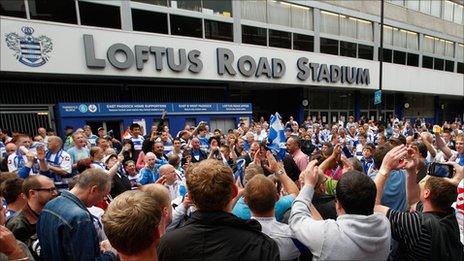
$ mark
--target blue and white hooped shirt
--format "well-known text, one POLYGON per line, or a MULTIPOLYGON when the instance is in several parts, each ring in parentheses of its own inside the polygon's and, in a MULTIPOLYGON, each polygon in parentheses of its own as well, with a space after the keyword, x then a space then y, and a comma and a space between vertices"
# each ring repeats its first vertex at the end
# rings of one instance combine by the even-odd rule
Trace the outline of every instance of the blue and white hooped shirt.
POLYGON ((134 144, 134 148, 132 148, 136 151, 141 151, 142 149, 142 147, 144 140, 143 136, 139 135, 138 137, 130 137, 130 139, 133 143, 134 144))

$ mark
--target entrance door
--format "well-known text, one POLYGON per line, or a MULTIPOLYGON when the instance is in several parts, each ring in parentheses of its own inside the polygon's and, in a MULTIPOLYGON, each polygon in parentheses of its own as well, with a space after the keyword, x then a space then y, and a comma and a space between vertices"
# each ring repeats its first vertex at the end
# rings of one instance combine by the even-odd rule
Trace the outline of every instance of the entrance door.
POLYGON ((310 113, 311 119, 313 122, 314 123, 318 120, 319 116, 319 115, 318 111, 311 111, 310 113))
POLYGON ((329 112, 325 111, 324 112, 320 112, 320 114, 321 120, 323 124, 327 124, 330 121, 329 116, 329 112))
POLYGON ((235 127, 235 119, 233 118, 222 118, 218 119, 211 119, 210 122, 210 130, 212 133, 215 129, 219 129, 223 132, 221 133, 228 133, 226 132, 230 129, 234 129, 235 127))
POLYGON ((87 121, 86 124, 89 125, 92 129, 92 131, 96 136, 98 132, 98 128, 103 127, 106 131, 107 133, 111 131, 112 131, 113 135, 116 139, 122 139, 121 135, 122 121, 87 121))
POLYGON ((378 118, 377 112, 376 110, 373 110, 369 111, 369 120, 371 120, 376 121, 378 118))
POLYGON ((328 123, 332 124, 332 125, 337 123, 339 118, 339 113, 335 111, 332 111, 330 114, 330 122, 328 123))
POLYGON ((348 119, 348 112, 344 111, 340 111, 342 112, 339 112, 339 118, 342 122, 346 123, 348 119))

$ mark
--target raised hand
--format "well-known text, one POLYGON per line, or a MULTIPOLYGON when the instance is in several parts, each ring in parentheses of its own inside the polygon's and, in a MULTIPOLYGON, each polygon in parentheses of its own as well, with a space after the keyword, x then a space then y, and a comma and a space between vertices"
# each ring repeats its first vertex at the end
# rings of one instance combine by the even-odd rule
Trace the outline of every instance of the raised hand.
POLYGON ((382 162, 379 172, 384 174, 387 175, 393 170, 404 168, 406 166, 407 162, 405 159, 408 154, 408 150, 406 146, 405 145, 401 145, 396 147, 395 147, 388 152, 385 156, 382 162))
POLYGON ((317 162, 317 160, 313 160, 309 162, 305 170, 301 172, 300 177, 300 181, 303 181, 304 184, 301 185, 309 185, 314 187, 316 184, 318 180, 318 166, 316 166, 317 162))

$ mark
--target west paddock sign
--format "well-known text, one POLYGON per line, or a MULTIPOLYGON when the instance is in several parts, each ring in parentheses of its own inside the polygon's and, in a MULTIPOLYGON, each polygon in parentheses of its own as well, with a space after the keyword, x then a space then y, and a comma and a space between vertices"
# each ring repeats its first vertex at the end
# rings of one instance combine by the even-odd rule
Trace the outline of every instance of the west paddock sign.
POLYGON ((378 64, 373 61, 355 59, 316 53, 221 42, 172 36, 104 29, 93 29, 70 25, 60 25, 43 22, 26 23, 17 19, 1 18, 1 70, 5 71, 68 74, 164 78, 232 81, 308 85, 318 85, 370 89, 376 89, 378 80, 378 64))

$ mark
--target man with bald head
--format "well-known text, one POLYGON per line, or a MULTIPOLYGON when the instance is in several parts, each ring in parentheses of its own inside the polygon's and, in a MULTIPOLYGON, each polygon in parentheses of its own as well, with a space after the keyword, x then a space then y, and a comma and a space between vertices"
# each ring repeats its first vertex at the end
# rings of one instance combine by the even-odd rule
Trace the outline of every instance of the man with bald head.
POLYGON ((140 176, 138 182, 143 185, 156 182, 159 178, 159 174, 155 166, 155 161, 156 163, 157 158, 154 153, 150 152, 148 152, 145 156, 144 161, 145 163, 145 167, 140 170, 140 176))
POLYGON ((287 151, 292 155, 293 159, 298 167, 300 171, 306 170, 305 169, 309 162, 308 156, 301 151, 300 141, 298 137, 292 136, 287 139, 286 143, 287 151))
POLYGON ((185 194, 185 187, 182 183, 178 178, 177 175, 176 170, 172 165, 168 164, 164 165, 162 165, 159 169, 160 178, 164 179, 163 180, 163 183, 169 191, 169 194, 172 200, 180 196, 184 196, 181 194, 185 194), (184 191, 181 191, 181 187, 183 187, 184 191))
POLYGON ((72 171, 72 161, 71 157, 67 152, 62 149, 63 142, 61 138, 57 136, 49 136, 47 145, 48 149, 45 156, 45 161, 40 163, 40 169, 41 173, 49 171, 49 176, 54 179, 55 186, 59 189, 68 189, 68 184, 72 177, 70 175, 72 171))
POLYGON ((46 145, 48 142, 48 138, 47 133, 45 128, 41 127, 39 127, 37 131, 39 136, 41 136, 43 139, 43 141, 46 145))
MULTIPOLYGON (((152 198, 161 205, 161 219, 159 225, 160 237, 164 235, 168 226, 172 222, 173 218, 173 209, 171 205, 171 199, 169 194, 169 190, 164 186, 160 184, 146 184, 148 185, 140 186, 140 190, 150 195, 151 199, 152 198)), ((178 219, 182 218, 182 216, 176 218, 178 219)))
POLYGON ((200 140, 196 137, 192 139, 191 144, 192 150, 192 158, 191 162, 194 163, 199 162, 206 159, 208 157, 206 152, 200 148, 200 140))
POLYGON ((5 155, 2 155, 5 157, 1 160, 0 165, 0 171, 4 172, 8 172, 8 157, 12 154, 16 152, 17 148, 16 144, 12 143, 9 143, 5 145, 5 155))

